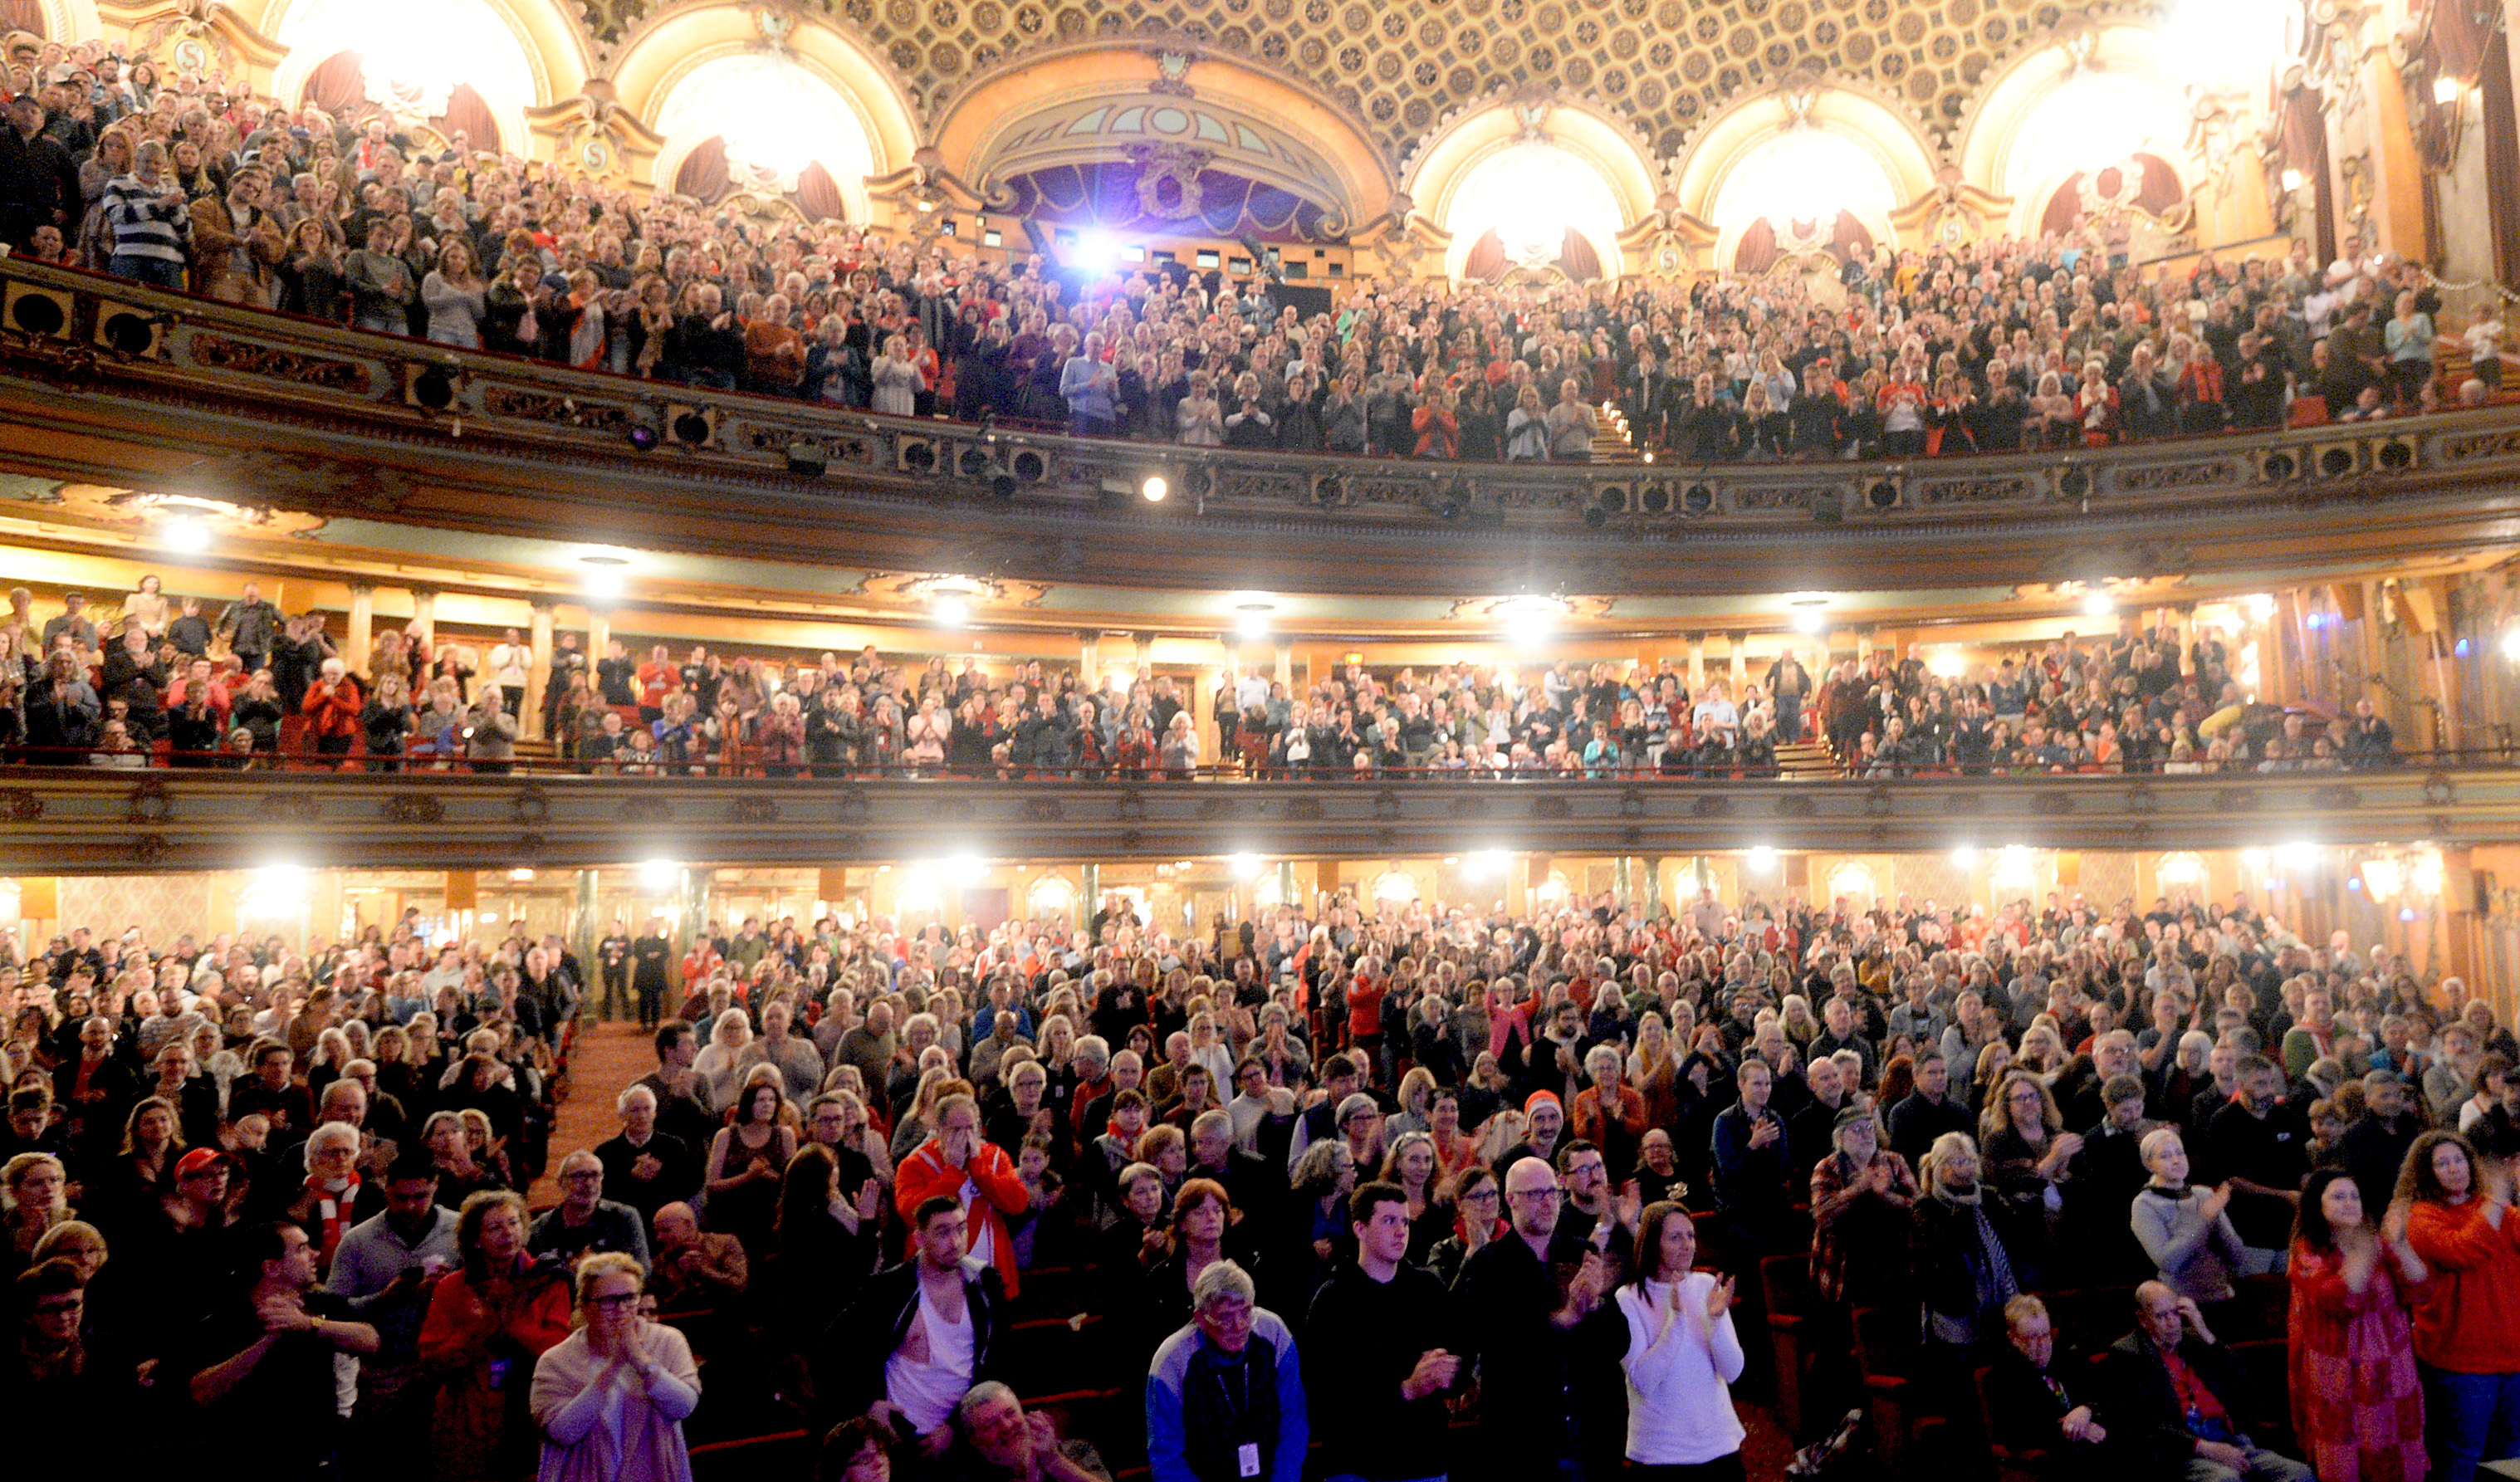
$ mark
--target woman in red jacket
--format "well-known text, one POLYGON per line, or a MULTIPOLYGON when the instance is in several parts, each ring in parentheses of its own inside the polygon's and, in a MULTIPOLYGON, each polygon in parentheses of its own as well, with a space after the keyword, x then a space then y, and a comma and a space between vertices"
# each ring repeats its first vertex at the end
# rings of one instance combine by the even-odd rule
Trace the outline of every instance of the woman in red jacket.
POLYGON ((2416 1138, 2403 1166, 2394 1200, 2408 1207, 2408 1240, 2434 1280, 2415 1311, 2413 1348, 2422 1368, 2430 1447, 2442 1463, 2439 1482, 2472 1482, 2480 1461, 2512 1456, 2511 1437, 2520 1436, 2520 1220, 2512 1217, 2512 1176, 2502 1164, 2483 1164, 2468 1140, 2455 1134, 2432 1130, 2416 1138))
POLYGON ((345 662, 337 657, 324 659, 318 679, 309 686, 301 705, 318 755, 345 756, 351 751, 353 741, 360 735, 364 698, 356 682, 347 675, 345 662))
POLYGON ((572 1304, 565 1268, 556 1262, 536 1262, 527 1253, 524 1204, 518 1194, 502 1190, 477 1191, 465 1198, 456 1235, 464 1265, 436 1280, 418 1341, 422 1365, 439 1383, 428 1439, 438 1482, 491 1482, 518 1477, 531 1467, 537 1434, 526 1403, 538 1357, 570 1335, 572 1304))
POLYGON ((950 1195, 963 1201, 968 1221, 969 1255, 996 1266, 1011 1298, 1018 1291, 1018 1274, 1014 1249, 1005 1219, 1029 1207, 1030 1193, 1006 1150, 981 1139, 978 1104, 967 1090, 942 1097, 935 1105, 935 1132, 898 1165, 893 1195, 904 1220, 916 1233, 916 1211, 928 1197, 950 1195))

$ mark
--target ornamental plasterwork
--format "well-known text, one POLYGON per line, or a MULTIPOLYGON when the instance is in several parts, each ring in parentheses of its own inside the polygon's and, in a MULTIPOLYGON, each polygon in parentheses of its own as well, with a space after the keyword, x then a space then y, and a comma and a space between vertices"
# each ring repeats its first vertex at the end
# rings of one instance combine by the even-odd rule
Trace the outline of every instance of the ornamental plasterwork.
MULTIPOLYGON (((2093 8, 2051 0, 797 0, 800 14, 849 32, 900 72, 913 106, 932 120, 981 74, 1037 50, 1096 40, 1129 42, 1175 34, 1219 57, 1291 76, 1329 97, 1393 165, 1448 112, 1489 95, 1538 86, 1587 98, 1640 130, 1657 157, 1678 155, 1690 129, 1738 94, 1811 71, 1872 86, 1893 98, 1937 139, 1951 136, 1982 80, 2021 42, 2090 16, 2093 8)), ((673 6, 670 0, 577 0, 600 50, 673 6)))

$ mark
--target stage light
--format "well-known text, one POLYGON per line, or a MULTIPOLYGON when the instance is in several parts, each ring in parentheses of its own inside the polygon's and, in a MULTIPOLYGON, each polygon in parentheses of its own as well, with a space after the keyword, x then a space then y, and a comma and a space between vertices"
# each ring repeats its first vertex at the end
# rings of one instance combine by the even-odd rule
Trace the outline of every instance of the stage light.
POLYGON ((201 520, 187 517, 169 521, 160 532, 163 543, 171 550, 186 554, 200 554, 209 550, 213 537, 208 526, 201 520))
POLYGON ((1142 484, 1140 491, 1144 499, 1149 503, 1161 504, 1168 496, 1171 490, 1168 482, 1162 475, 1148 475, 1142 484))
POLYGON ((968 621, 968 605, 961 597, 945 596, 937 599, 931 607, 932 614, 940 626, 961 628, 968 621))
POLYGON ((641 864, 639 872, 640 884, 648 890, 659 891, 671 888, 676 881, 680 867, 672 861, 661 858, 652 858, 641 864))
POLYGON ((2104 617, 2114 613, 2117 604, 2108 593, 2094 591, 2084 599, 2082 609, 2087 616, 2104 617))

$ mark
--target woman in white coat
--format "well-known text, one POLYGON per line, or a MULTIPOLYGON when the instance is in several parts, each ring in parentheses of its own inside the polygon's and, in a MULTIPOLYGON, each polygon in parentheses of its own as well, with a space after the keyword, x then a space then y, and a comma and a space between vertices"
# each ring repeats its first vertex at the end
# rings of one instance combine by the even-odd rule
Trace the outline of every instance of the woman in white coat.
POLYGON ((682 1424, 699 1403, 699 1378, 685 1335, 640 1315, 643 1274, 634 1256, 605 1252, 586 1259, 576 1274, 577 1325, 571 1335, 544 1353, 535 1366, 530 1394, 531 1411, 544 1437, 537 1482, 689 1482, 691 1472, 682 1424))
POLYGON ((1743 1371, 1744 1355, 1731 1312, 1734 1294, 1733 1279, 1691 1271, 1696 1249, 1693 1226, 1685 1208, 1663 1200, 1643 1210, 1635 1247, 1639 1277, 1616 1291, 1615 1302, 1628 1326, 1628 1342, 1621 1361, 1628 1394, 1627 1457, 1639 1476, 1656 1482, 1735 1482, 1744 1477, 1740 1450, 1745 1433, 1732 1406, 1728 1388, 1743 1371))

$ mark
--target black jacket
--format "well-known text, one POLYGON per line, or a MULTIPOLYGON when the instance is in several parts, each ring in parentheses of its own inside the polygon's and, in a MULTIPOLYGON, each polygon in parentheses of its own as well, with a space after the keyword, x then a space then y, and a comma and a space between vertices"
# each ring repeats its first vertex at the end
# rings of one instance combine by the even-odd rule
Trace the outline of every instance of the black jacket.
MULTIPOLYGON (((2183 1472, 2196 1441, 2157 1346, 2139 1329, 2120 1338, 2103 1357, 2102 1387, 2109 1400, 2104 1423, 2123 1448, 2126 1461, 2142 1464, 2146 1475, 2175 1475, 2183 1472)), ((2223 1346, 2199 1342, 2191 1334, 2179 1344, 2178 1355, 2230 1414, 2228 1422, 2234 1433, 2245 1429, 2233 1405, 2237 1390, 2232 1366, 2223 1346)))
MULTIPOLYGON (((825 1336, 823 1366, 827 1377, 822 1393, 833 1415, 860 1414, 884 1395, 884 1364, 903 1342, 920 1307, 918 1259, 914 1258, 885 1269, 870 1279, 857 1300, 832 1325, 825 1336)), ((996 1377, 994 1343, 1004 1324, 1007 1301, 1003 1281, 994 1266, 968 1256, 962 1264, 962 1277, 973 1331, 973 1385, 996 1377)))

